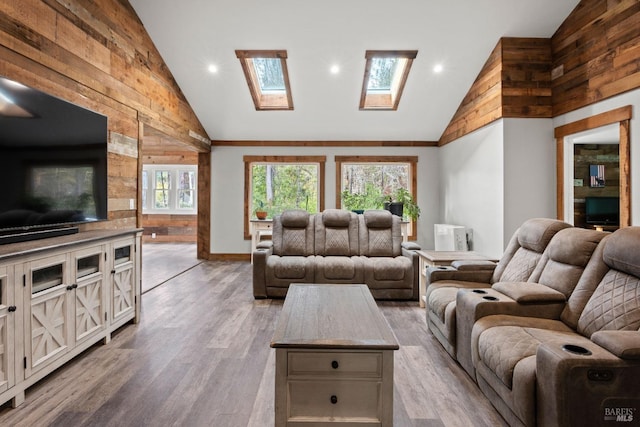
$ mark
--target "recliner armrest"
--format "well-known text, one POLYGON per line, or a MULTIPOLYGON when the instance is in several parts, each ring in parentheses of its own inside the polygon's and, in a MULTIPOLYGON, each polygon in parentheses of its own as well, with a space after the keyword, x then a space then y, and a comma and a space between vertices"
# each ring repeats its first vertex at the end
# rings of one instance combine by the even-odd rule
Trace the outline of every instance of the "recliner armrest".
POLYGON ((538 347, 536 355, 537 411, 537 425, 552 425, 562 427, 581 425, 591 425, 604 423, 607 412, 615 413, 617 408, 640 407, 640 384, 637 380, 640 374, 640 362, 636 361, 623 360, 594 343, 583 338, 573 339, 569 335, 566 341, 555 340, 543 343, 538 347), (572 343, 587 350, 586 354, 573 353, 562 346, 572 343))
POLYGON ((415 242, 409 241, 407 242, 403 242, 402 241, 401 246, 403 249, 412 250, 421 250, 421 246, 415 242))
POLYGON ((558 291, 542 284, 531 282, 497 282, 492 285, 493 289, 511 298, 520 304, 533 304, 556 303, 567 301, 565 295, 558 291))
POLYGON ((434 267, 428 267, 426 271, 426 280, 427 284, 433 283, 442 280, 450 280, 475 282, 489 284, 494 270, 459 270, 452 266, 436 266, 434 267))
POLYGON ((627 360, 636 360, 640 359, 640 331, 606 330, 608 331, 600 331, 596 332, 591 336, 591 340, 618 357, 627 360))
POLYGON ((493 272, 495 269, 497 264, 492 261, 488 261, 459 260, 451 262, 451 266, 458 270, 463 271, 489 271, 493 272))

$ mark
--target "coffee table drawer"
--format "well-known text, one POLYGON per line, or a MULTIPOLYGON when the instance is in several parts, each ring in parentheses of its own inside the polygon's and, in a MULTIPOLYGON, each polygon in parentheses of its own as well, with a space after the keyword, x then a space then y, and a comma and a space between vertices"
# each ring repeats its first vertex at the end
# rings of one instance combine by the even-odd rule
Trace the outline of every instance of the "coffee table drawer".
POLYGON ((382 352, 323 352, 289 351, 288 356, 288 376, 314 376, 316 375, 328 377, 373 378, 382 378, 382 352))
POLYGON ((288 381, 288 395, 289 399, 288 417, 289 421, 299 421, 312 419, 316 421, 344 421, 355 420, 375 422, 380 422, 381 412, 381 383, 377 381, 346 381, 337 380, 333 381, 288 381))

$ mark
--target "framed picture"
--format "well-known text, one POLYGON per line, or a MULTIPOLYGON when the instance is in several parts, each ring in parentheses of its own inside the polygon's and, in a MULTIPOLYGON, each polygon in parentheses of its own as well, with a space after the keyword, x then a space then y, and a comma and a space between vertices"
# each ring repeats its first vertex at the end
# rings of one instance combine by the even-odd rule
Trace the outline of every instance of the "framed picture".
POLYGON ((605 187, 605 166, 601 164, 602 165, 590 165, 589 167, 590 183, 590 187, 605 187))

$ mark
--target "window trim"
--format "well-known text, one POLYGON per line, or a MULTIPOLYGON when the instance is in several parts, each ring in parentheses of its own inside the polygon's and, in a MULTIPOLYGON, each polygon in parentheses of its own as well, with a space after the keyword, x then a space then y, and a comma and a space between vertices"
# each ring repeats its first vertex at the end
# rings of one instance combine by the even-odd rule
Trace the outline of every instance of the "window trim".
POLYGON ((142 172, 152 173, 147 179, 152 188, 147 188, 147 204, 143 205, 142 193, 145 189, 142 186, 142 179, 141 182, 141 191, 140 202, 142 206, 142 215, 197 215, 198 209, 198 166, 187 164, 144 164, 142 167, 142 172), (170 171, 172 175, 169 188, 170 205, 174 206, 167 209, 157 209, 150 206, 155 197, 155 171, 170 171), (177 200, 177 195, 180 190, 178 184, 177 179, 179 171, 187 171, 195 173, 194 187, 192 190, 194 194, 194 207, 190 209, 182 209, 178 207, 177 200))
MULTIPOLYGON (((408 163, 410 176, 411 188, 411 193, 415 201, 418 202, 417 195, 417 170, 418 156, 335 156, 336 171, 335 188, 335 205, 339 210, 341 207, 342 176, 342 167, 343 163, 408 163)), ((408 236, 409 240, 417 240, 417 221, 411 220, 410 228, 411 234, 408 236)))
POLYGON ((361 110, 397 110, 413 61, 417 57, 418 50, 389 50, 385 51, 379 50, 366 50, 365 55, 366 61, 361 94, 359 108, 361 110), (391 93, 387 94, 374 93, 369 93, 368 86, 372 65, 373 58, 396 58, 405 59, 406 61, 401 72, 396 90, 391 89, 391 93))
POLYGON ((249 221, 250 221, 249 208, 251 193, 251 167, 253 163, 306 163, 304 164, 314 163, 318 163, 318 193, 319 213, 325 209, 325 172, 326 156, 257 156, 243 155, 244 169, 244 207, 243 211, 244 237, 245 240, 251 240, 249 221))
POLYGON ((274 110, 294 110, 286 59, 287 59, 287 50, 235 50, 236 56, 240 61, 245 78, 250 91, 251 96, 257 111, 274 110), (259 81, 252 63, 252 58, 273 58, 280 59, 285 88, 284 95, 269 93, 263 93, 259 81))

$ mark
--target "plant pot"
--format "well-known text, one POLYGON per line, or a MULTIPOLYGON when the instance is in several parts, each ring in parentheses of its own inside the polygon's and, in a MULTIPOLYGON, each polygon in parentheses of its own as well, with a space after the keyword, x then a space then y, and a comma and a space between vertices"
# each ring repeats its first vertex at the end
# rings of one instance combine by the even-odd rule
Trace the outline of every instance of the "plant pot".
POLYGON ((385 202, 383 206, 385 210, 389 210, 393 215, 396 215, 402 218, 403 216, 403 203, 397 202, 385 202))
POLYGON ((255 211, 255 216, 256 214, 257 219, 262 220, 266 219, 267 217, 267 212, 265 211, 255 211))

